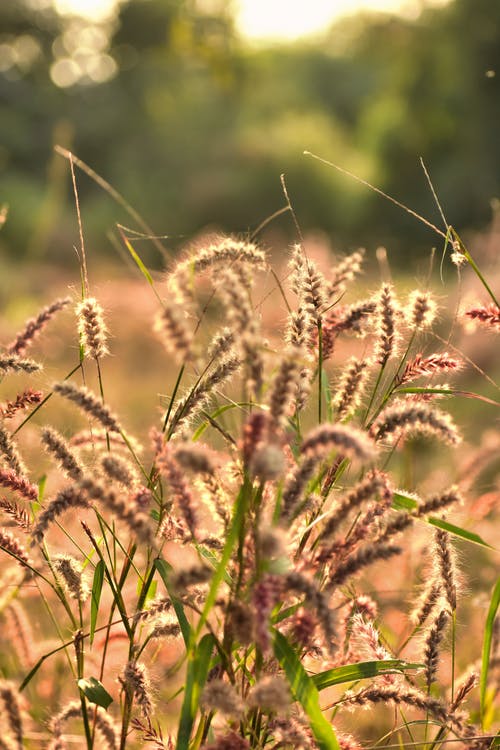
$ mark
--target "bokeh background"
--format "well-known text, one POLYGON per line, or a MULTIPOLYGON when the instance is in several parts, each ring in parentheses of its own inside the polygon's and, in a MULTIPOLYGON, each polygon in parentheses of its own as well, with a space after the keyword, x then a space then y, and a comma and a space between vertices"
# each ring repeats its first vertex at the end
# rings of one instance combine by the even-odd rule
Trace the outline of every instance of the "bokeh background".
MULTIPOLYGON (((0 3, 0 202, 9 204, 9 217, 0 235, 1 263, 23 258, 33 263, 73 263, 77 232, 68 162, 53 152, 55 143, 70 149, 121 192, 173 252, 206 228, 247 234, 285 204, 279 175, 285 174, 291 200, 303 231, 322 231, 336 250, 387 245, 393 264, 407 265, 409 257, 424 256, 440 240, 432 231, 358 183, 303 154, 308 149, 373 183, 443 227, 419 160, 421 156, 429 170, 449 223, 465 234, 485 232, 493 220, 500 191, 500 3, 496 0, 456 0, 414 4, 393 12, 348 13, 357 3, 310 2, 312 23, 319 8, 345 13, 314 33, 301 35, 283 2, 247 3, 246 17, 236 0, 53 0, 12 0, 0 3), (260 6, 261 27, 254 27, 260 6)), ((120 208, 84 174, 77 176, 87 243, 102 258, 116 250, 116 221, 138 229, 120 208)), ((289 213, 267 225, 273 241, 286 243, 297 236, 289 213)), ((142 241, 141 252, 154 268, 162 263, 154 244, 142 241)))

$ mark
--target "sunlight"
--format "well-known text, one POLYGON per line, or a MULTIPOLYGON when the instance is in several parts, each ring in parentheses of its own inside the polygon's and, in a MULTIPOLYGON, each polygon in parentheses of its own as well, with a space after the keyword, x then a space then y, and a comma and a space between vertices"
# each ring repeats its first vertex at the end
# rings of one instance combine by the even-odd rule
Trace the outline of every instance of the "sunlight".
MULTIPOLYGON (((234 4, 237 27, 243 36, 252 39, 291 40, 321 31, 337 19, 364 10, 398 12, 408 16, 416 16, 425 4, 444 4, 445 0, 359 0, 308 0, 304 3, 292 3, 288 0, 235 0, 234 4)), ((98 22, 105 21, 114 15, 121 0, 53 0, 54 6, 58 12, 64 15, 74 14, 98 22)))
POLYGON ((77 15, 82 17, 99 23, 107 20, 113 17, 119 4, 119 0, 53 0, 54 7, 59 14, 64 15, 77 15))
POLYGON ((400 0, 328 0, 309 0, 305 3, 291 3, 287 0, 237 0, 237 26, 245 36, 256 39, 292 39, 321 31, 337 19, 363 9, 397 11, 408 5, 400 0))

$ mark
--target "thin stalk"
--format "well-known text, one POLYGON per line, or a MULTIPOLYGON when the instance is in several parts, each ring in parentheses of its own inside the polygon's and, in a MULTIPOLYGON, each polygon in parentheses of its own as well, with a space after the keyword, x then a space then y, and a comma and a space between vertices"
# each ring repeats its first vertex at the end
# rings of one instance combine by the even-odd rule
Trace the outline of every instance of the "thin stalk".
POLYGON ((185 364, 183 364, 179 371, 170 400, 170 402, 165 415, 162 430, 163 433, 165 433, 170 416, 177 393, 185 370, 185 364))
MULTIPOLYGON (((81 629, 75 634, 74 643, 77 666, 77 674, 78 680, 83 679, 84 675, 84 658, 83 635, 81 629)), ((93 745, 92 734, 89 720, 87 703, 83 692, 80 688, 80 695, 81 709, 84 728, 87 745, 88 750, 92 750, 93 745)))
POLYGON ((365 426, 368 419, 369 414, 375 399, 377 391, 381 382, 383 375, 387 362, 387 360, 385 360, 382 365, 379 371, 375 385, 373 389, 369 403, 364 416, 363 423, 365 426))
MULTIPOLYGON (((34 408, 17 427, 12 433, 12 436, 14 436, 23 428, 25 424, 29 422, 35 415, 49 400, 53 395, 53 391, 50 391, 41 402, 34 407, 34 408)), ((65 381, 72 377, 81 367, 81 361, 62 379, 65 381)))
POLYGON ((322 322, 323 321, 319 320, 317 325, 318 333, 318 424, 322 424, 322 398, 323 376, 323 345, 322 326, 322 322))
POLYGON ((452 613, 451 634, 452 639, 451 648, 451 702, 454 702, 456 667, 456 609, 454 609, 452 613))

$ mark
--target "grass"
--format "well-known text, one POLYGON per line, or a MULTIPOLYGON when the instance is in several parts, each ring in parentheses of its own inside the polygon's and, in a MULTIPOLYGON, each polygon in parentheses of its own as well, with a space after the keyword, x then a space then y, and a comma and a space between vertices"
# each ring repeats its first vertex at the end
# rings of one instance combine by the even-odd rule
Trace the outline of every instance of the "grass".
MULTIPOLYGON (((108 334, 109 321, 91 284, 79 211, 81 268, 78 300, 62 299, 43 309, 4 347, 0 360, 3 378, 0 435, 2 593, 0 607, 4 636, 0 659, 1 746, 15 747, 207 750, 390 747, 493 746, 498 728, 498 585, 494 579, 494 487, 498 458, 498 434, 465 441, 447 408, 464 397, 494 424, 499 403, 461 385, 469 363, 449 336, 437 346, 432 327, 454 317, 426 284, 403 296, 386 280, 373 292, 360 279, 364 257, 359 251, 323 264, 311 257, 304 239, 290 249, 287 267, 274 267, 255 241, 213 236, 171 264, 161 279, 145 267, 132 236, 122 226, 118 231, 156 306, 151 332, 138 325, 137 350, 125 358, 140 376, 119 386, 119 342, 108 334), (57 347, 75 356, 48 386, 36 356, 73 305, 75 314, 57 347), (156 381, 169 384, 160 398, 150 391, 156 381), (147 365, 152 354, 160 372, 155 381, 147 365), (476 605, 479 580, 484 608, 476 605)), ((498 333, 499 313, 489 281, 458 237, 448 228, 442 234, 458 261, 482 283, 487 304, 476 303, 462 314, 490 336, 498 333)))

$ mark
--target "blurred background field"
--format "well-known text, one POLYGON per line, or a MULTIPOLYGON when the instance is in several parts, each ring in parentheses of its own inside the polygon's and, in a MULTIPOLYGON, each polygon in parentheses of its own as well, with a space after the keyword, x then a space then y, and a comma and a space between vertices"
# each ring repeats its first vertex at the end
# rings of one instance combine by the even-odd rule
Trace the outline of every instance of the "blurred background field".
MULTIPOLYGON (((356 182, 303 155, 305 149, 316 153, 382 188, 436 223, 441 221, 419 162, 421 156, 429 169, 449 223, 468 236, 490 226, 500 194, 500 4, 495 0, 458 0, 392 4, 393 12, 364 11, 350 14, 360 3, 328 1, 298 5, 303 15, 281 1, 239 3, 234 0, 15 0, 0 3, 0 140, 1 202, 9 204, 9 218, 0 236, 1 262, 24 259, 33 264, 73 265, 77 234, 68 163, 53 151, 54 143, 70 149, 119 190, 173 252, 206 228, 246 234, 285 204, 279 174, 285 173, 290 195, 303 231, 323 232, 335 250, 345 251, 361 245, 372 251, 380 244, 389 248, 392 264, 404 267, 428 253, 438 238, 424 226, 356 182), (313 28, 319 12, 332 23, 308 35, 298 33, 313 28)), ((117 222, 132 223, 111 199, 84 175, 78 179, 87 244, 97 259, 114 253, 113 228, 117 222)), ((280 247, 296 236, 290 216, 285 214, 268 226, 269 240, 280 247)), ((147 261, 157 267, 163 263, 151 243, 140 243, 147 261)), ((388 0, 379 0, 370 6, 387 7, 388 0)))

